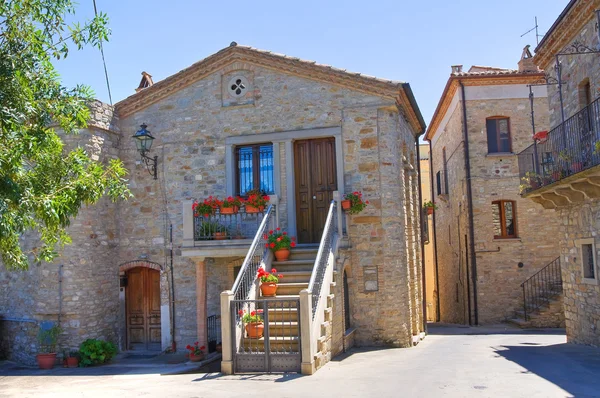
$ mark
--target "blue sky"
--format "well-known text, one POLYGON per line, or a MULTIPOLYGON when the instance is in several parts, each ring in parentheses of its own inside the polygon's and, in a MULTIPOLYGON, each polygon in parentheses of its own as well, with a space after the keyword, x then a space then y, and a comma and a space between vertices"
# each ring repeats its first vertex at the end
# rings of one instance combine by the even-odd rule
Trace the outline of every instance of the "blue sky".
MULTIPOLYGON (((225 1, 217 2, 177 0, 97 0, 98 10, 108 13, 112 33, 109 42, 104 45, 113 101, 117 102, 134 93, 144 70, 151 74, 155 82, 163 79, 229 45, 231 41, 271 51, 331 65, 351 71, 410 83, 426 123, 430 120, 449 75, 451 64, 464 64, 466 69, 472 64, 515 68, 526 43, 535 47, 535 33, 519 36, 534 26, 534 16, 538 17, 540 33, 544 34, 567 4, 568 0, 507 0, 351 1, 304 0, 300 1, 225 1)), ((72 52, 67 59, 56 64, 66 86, 85 84, 91 86, 100 100, 109 102, 100 51, 95 48, 72 52)), ((79 20, 93 16, 93 0, 80 0, 77 16, 79 20)))

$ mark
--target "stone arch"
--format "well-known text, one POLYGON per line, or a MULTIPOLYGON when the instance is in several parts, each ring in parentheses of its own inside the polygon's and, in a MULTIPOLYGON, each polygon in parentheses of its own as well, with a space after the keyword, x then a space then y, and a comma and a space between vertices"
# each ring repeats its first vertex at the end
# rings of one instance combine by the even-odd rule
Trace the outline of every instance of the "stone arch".
POLYGON ((130 261, 119 265, 119 272, 124 273, 131 269, 135 268, 140 267, 148 268, 156 270, 160 272, 163 271, 162 265, 151 261, 143 260, 136 260, 130 261))

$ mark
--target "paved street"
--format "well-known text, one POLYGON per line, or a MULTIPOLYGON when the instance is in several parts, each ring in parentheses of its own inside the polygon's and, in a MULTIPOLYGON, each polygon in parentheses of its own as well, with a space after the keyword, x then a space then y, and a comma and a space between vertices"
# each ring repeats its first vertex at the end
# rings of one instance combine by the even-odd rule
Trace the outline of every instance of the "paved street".
POLYGON ((556 331, 523 331, 502 326, 489 328, 438 327, 430 328, 430 335, 414 349, 356 350, 341 358, 337 358, 310 377, 295 375, 255 375, 225 376, 215 373, 159 376, 160 369, 152 366, 143 367, 119 366, 69 370, 63 375, 50 375, 46 372, 37 370, 11 370, 0 374, 0 397, 171 397, 235 397, 258 396, 285 397, 434 397, 438 396, 475 397, 600 397, 600 349, 565 344, 565 335, 556 331))

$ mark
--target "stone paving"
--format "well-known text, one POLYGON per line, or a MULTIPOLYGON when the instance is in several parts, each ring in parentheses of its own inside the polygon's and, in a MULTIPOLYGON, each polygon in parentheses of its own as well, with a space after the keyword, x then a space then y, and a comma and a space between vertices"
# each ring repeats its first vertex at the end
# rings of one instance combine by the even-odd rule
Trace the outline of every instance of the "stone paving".
POLYGON ((160 376, 160 367, 121 368, 117 366, 80 369, 75 369, 68 375, 63 376, 38 370, 0 371, 0 397, 112 397, 242 397, 263 395, 282 397, 446 397, 600 397, 600 348, 567 344, 563 330, 521 330, 504 326, 481 328, 437 326, 429 329, 430 334, 416 347, 408 349, 356 349, 342 357, 337 357, 312 376, 289 374, 224 376, 219 373, 201 373, 166 376, 160 376))

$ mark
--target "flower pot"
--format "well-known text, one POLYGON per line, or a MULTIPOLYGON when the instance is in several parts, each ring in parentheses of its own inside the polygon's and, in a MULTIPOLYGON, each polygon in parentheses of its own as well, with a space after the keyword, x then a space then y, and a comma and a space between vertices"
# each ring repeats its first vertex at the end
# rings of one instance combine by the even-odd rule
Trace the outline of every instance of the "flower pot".
POLYGON ((246 213, 259 213, 264 211, 264 206, 258 206, 258 207, 246 204, 245 209, 246 207, 246 213))
POLYGON ((278 261, 287 261, 289 258, 290 254, 290 250, 288 249, 280 249, 274 252, 277 262, 278 261))
POLYGON ((230 207, 221 207, 220 209, 220 213, 224 215, 229 214, 229 215, 233 214, 237 214, 239 210, 239 207, 237 206, 234 206, 230 207))
POLYGON ((67 366, 70 368, 74 368, 78 367, 78 358, 76 357, 69 357, 65 359, 67 360, 67 366))
POLYGON ((349 210, 351 207, 351 201, 349 200, 343 200, 341 201, 342 209, 345 210, 349 210))
POLYGON ((195 354, 191 353, 189 355, 189 360, 192 362, 198 362, 203 360, 204 359, 204 355, 203 353, 199 354, 195 354))
POLYGON ((52 369, 55 363, 57 354, 55 353, 42 353, 44 354, 40 354, 36 355, 36 360, 40 369, 52 369))
POLYGON ((277 283, 273 283, 263 282, 260 286, 261 292, 263 297, 272 297, 276 296, 277 287, 278 287, 277 283))
POLYGON ((258 323, 252 322, 254 323, 250 323, 246 324, 245 328, 247 335, 248 338, 253 339, 259 339, 263 337, 264 329, 264 325, 262 322, 258 323))
POLYGON ((434 208, 432 207, 427 207, 427 213, 428 215, 432 215, 434 212, 434 208))
POLYGON ((214 234, 213 235, 215 240, 225 240, 227 238, 226 233, 227 232, 214 232, 214 234))

